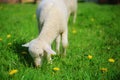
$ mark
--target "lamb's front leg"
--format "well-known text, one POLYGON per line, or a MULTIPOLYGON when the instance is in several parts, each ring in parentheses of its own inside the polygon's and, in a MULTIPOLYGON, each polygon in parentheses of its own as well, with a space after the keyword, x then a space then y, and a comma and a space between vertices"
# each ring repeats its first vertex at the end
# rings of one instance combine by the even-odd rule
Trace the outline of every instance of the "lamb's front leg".
POLYGON ((73 23, 77 22, 76 21, 77 12, 75 10, 74 12, 73 23))
POLYGON ((68 31, 66 29, 66 31, 62 33, 62 39, 63 51, 64 49, 63 55, 66 56, 66 51, 68 44, 68 31))
POLYGON ((47 45, 45 49, 44 49, 47 54, 46 56, 47 56, 48 63, 52 64, 51 54, 52 55, 56 55, 56 52, 52 50, 50 45, 47 45))
POLYGON ((40 57, 39 56, 34 58, 35 67, 41 67, 42 63, 42 61, 40 57))
POLYGON ((48 64, 52 64, 51 54, 47 54, 47 56, 48 64))
POLYGON ((56 50, 59 55, 60 51, 59 53, 60 49, 59 51, 60 47, 60 43, 61 35, 59 35, 56 39, 56 50))

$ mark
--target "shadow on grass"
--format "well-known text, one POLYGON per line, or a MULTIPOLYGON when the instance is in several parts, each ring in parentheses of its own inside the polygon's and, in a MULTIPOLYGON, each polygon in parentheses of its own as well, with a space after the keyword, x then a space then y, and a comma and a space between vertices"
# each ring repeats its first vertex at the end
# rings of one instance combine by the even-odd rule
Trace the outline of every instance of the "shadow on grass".
POLYGON ((19 56, 20 60, 21 63, 26 66, 31 67, 29 66, 34 66, 34 64, 33 60, 28 51, 28 48, 24 47, 22 47, 22 44, 26 43, 24 42, 26 41, 23 41, 19 42, 14 42, 11 48, 14 52, 15 53, 19 56))

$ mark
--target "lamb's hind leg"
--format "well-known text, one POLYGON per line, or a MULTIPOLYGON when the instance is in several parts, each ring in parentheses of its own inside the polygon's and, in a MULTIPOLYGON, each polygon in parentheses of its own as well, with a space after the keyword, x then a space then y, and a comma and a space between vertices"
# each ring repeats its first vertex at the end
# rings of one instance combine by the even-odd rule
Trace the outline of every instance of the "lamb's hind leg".
POLYGON ((62 41, 63 51, 63 55, 66 56, 66 51, 68 44, 68 31, 66 29, 66 31, 62 33, 62 41))

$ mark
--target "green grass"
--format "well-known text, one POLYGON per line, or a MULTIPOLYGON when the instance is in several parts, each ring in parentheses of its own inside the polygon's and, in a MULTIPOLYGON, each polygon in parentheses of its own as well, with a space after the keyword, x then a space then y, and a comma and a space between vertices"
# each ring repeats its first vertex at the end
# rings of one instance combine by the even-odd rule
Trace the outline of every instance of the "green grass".
MULTIPOLYGON (((67 57, 63 58, 59 56, 54 56, 53 59, 53 63, 52 65, 48 64, 45 60, 41 68, 35 68, 33 64, 33 60, 29 54, 22 54, 23 51, 27 52, 27 48, 25 48, 21 47, 21 45, 37 37, 38 36, 37 23, 35 16, 36 9, 37 5, 29 4, 0 4, 0 40, 0 53, 0 80, 119 80, 120 78, 120 24, 120 5, 101 5, 90 3, 81 3, 78 5, 78 9, 77 20, 75 24, 72 23, 72 17, 70 17, 69 24, 69 46, 67 50, 67 57), (17 69, 18 71, 17 73, 11 76, 9 72, 14 69, 17 69), (116 61, 114 63, 110 63, 107 59, 112 58, 116 61), (52 68, 56 67, 60 68, 60 70, 55 72, 52 68), (100 69, 102 68, 107 68, 107 73, 106 71, 102 72, 100 69), (92 55, 92 60, 88 59, 87 55, 92 55), (11 36, 10 38, 6 38, 9 33, 11 36), (73 30, 77 31, 75 32, 77 33, 72 33, 73 30), (8 43, 10 43, 13 45, 8 45, 8 43)), ((53 46, 54 51, 55 50, 55 46, 53 46)))

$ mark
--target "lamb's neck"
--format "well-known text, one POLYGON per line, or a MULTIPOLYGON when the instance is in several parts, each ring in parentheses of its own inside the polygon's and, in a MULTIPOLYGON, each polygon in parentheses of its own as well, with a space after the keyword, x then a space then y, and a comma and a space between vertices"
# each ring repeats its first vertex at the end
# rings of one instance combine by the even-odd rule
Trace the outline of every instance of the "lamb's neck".
POLYGON ((40 33, 38 38, 48 44, 49 44, 50 46, 53 41, 57 36, 57 31, 54 29, 52 29, 48 27, 49 28, 43 28, 41 32, 42 33, 40 33))

